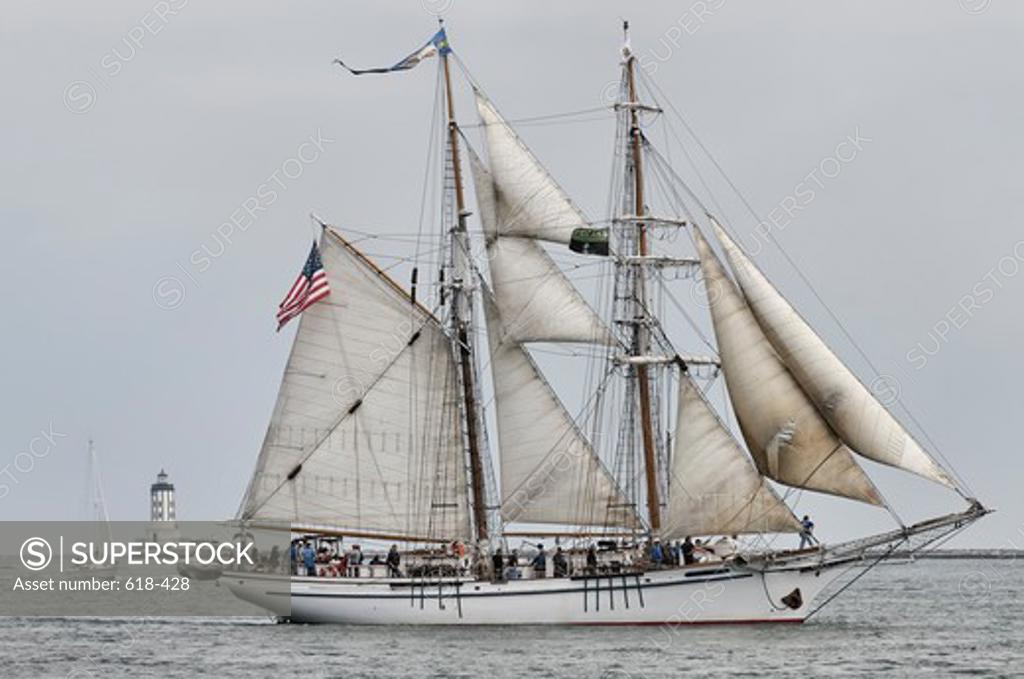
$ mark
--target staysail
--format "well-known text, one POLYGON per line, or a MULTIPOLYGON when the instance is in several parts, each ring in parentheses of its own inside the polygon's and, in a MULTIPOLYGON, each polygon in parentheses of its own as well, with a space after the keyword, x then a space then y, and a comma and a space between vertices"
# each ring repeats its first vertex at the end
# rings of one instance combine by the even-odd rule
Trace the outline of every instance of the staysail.
POLYGON ((586 227, 588 223, 581 212, 498 112, 491 102, 477 89, 476 96, 479 115, 484 128, 490 172, 497 188, 496 194, 497 212, 500 217, 502 235, 530 238, 569 244, 573 229, 586 227))
POLYGON ((466 539, 471 535, 458 408, 458 387, 448 339, 433 314, 410 299, 402 289, 332 229, 325 229, 320 248, 332 295, 307 309, 301 318, 260 455, 240 511, 241 519, 337 526, 347 529, 435 539, 466 539))
POLYGON ((878 462, 909 471, 952 488, 954 484, 948 475, 916 442, 889 412, 831 350, 730 238, 715 221, 715 232, 724 249, 738 284, 750 308, 768 339, 795 378, 839 437, 856 452, 878 462))
POLYGON ((748 447, 761 473, 784 484, 838 495, 877 505, 883 504, 881 497, 850 451, 835 435, 774 351, 740 293, 727 274, 696 225, 692 232, 701 262, 703 278, 728 391, 748 447))
POLYGON ((800 523, 764 478, 760 474, 708 404, 694 381, 685 372, 680 378, 677 425, 669 471, 669 503, 663 518, 662 538, 679 539, 689 535, 738 534, 784 532, 799 532, 800 523))
POLYGON ((569 342, 611 344, 615 341, 607 327, 539 243, 530 238, 504 235, 516 229, 508 226, 510 221, 502 200, 495 197, 504 193, 480 158, 470 148, 470 160, 478 206, 485 236, 491 281, 496 303, 506 324, 505 334, 520 342, 569 342))
POLYGON ((495 303, 485 292, 484 296, 495 393, 495 409, 500 447, 501 493, 501 510, 504 521, 585 526, 637 527, 638 522, 635 512, 587 440, 522 345, 504 333, 502 317, 495 303))

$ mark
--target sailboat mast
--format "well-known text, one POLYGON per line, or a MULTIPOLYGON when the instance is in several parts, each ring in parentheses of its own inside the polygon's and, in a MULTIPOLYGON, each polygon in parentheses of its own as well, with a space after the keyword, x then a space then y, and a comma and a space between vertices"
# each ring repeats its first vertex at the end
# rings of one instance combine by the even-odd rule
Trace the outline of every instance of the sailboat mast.
POLYGON ((88 442, 89 490, 87 501, 89 505, 90 515, 88 520, 109 522, 109 517, 106 506, 102 486, 98 460, 95 450, 94 442, 91 437, 88 442))
MULTIPOLYGON (((452 329, 456 341, 462 384, 474 522, 477 538, 481 542, 488 539, 488 526, 483 464, 480 447, 479 417, 476 399, 475 370, 470 335, 467 329, 471 302, 463 289, 468 271, 457 272, 451 277, 452 329)), ((461 172, 461 165, 458 142, 459 132, 456 120, 448 52, 441 55, 445 79, 448 131, 456 201, 456 213, 455 231, 450 238, 452 261, 458 269, 457 263, 464 254, 469 252, 466 224, 467 214, 461 172)))
MULTIPOLYGON (((648 513, 652 532, 659 532, 661 525, 661 514, 651 400, 651 388, 648 368, 646 364, 641 363, 635 366, 635 373, 640 407, 641 433, 645 467, 648 513)), ((631 152, 634 185, 635 217, 645 216, 643 161, 639 120, 638 100, 635 77, 635 57, 631 50, 626 57, 626 70, 629 101, 631 152)), ((637 355, 642 356, 647 354, 649 347, 647 327, 644 322, 636 322, 634 326, 634 343, 637 355)), ((638 255, 643 258, 648 255, 646 225, 638 219, 635 223, 638 255)), ((644 316, 648 307, 644 276, 636 276, 635 295, 644 316)), ((624 22, 623 27, 628 45, 628 22, 624 22)))

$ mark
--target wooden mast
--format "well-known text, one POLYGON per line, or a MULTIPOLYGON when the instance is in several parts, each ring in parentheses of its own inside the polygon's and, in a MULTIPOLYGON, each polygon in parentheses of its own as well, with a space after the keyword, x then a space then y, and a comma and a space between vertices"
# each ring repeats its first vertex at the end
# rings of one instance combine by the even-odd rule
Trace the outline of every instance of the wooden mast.
MULTIPOLYGON (((470 470, 470 482, 473 504, 473 514, 477 538, 481 543, 489 538, 483 466, 480 448, 480 439, 476 395, 474 362, 470 347, 470 341, 464 309, 469 302, 463 293, 462 286, 466 281, 452 280, 452 322, 457 342, 464 403, 470 470)), ((459 134, 455 113, 448 50, 441 50, 440 56, 443 65, 445 80, 449 142, 455 186, 456 206, 456 233, 452 235, 453 264, 459 256, 457 240, 465 244, 467 237, 465 200, 462 181, 458 140, 459 134)))
MULTIPOLYGON (((656 453, 653 426, 649 372, 646 364, 635 365, 639 398, 642 440, 646 475, 648 515, 652 532, 657 533, 661 526, 660 494, 658 485, 656 453)), ((626 57, 626 70, 629 100, 631 151, 634 183, 635 215, 641 217, 645 215, 643 163, 637 92, 635 78, 635 57, 630 49, 626 57)), ((644 355, 648 352, 649 340, 646 325, 639 318, 633 328, 637 354, 644 355)), ((638 220, 635 224, 639 256, 644 257, 648 255, 646 225, 638 220)), ((636 285, 637 300, 641 307, 642 316, 647 317, 647 300, 643 275, 638 275, 636 285)), ((628 46, 628 21, 624 21, 623 27, 628 46)))

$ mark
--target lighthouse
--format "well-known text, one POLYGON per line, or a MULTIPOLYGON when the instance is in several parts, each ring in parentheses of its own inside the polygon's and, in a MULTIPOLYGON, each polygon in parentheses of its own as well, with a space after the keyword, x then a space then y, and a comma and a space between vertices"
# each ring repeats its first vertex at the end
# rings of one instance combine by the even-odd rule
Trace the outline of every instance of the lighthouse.
POLYGON ((151 485, 151 522, 175 522, 176 514, 174 494, 174 485, 168 481, 168 474, 162 468, 156 482, 151 485))

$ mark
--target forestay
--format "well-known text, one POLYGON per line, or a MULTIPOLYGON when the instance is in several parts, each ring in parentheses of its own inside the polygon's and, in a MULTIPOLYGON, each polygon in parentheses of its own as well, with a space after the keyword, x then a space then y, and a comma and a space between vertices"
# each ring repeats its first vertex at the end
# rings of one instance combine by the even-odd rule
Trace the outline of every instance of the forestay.
POLYGON ((243 519, 330 525, 349 529, 441 539, 470 538, 467 488, 458 410, 458 386, 449 341, 434 317, 332 229, 325 229, 320 248, 332 293, 305 311, 301 318, 266 437, 240 513, 243 519))
POLYGON ((661 535, 668 539, 679 539, 689 535, 738 534, 784 532, 798 532, 801 524, 764 478, 758 472, 735 439, 724 426, 691 378, 685 372, 680 379, 677 423, 668 481, 669 500, 661 535))
POLYGON ((953 481, 918 444, 821 339, 751 261, 742 252, 719 225, 714 223, 716 234, 723 247, 737 281, 750 308, 771 344, 822 415, 842 440, 856 452, 876 461, 911 472, 953 488, 953 481))
POLYGON ((835 435, 774 351, 740 293, 695 225, 693 235, 701 262, 703 278, 728 391, 746 443, 761 473, 787 485, 840 495, 872 504, 882 504, 881 497, 850 451, 835 435))

